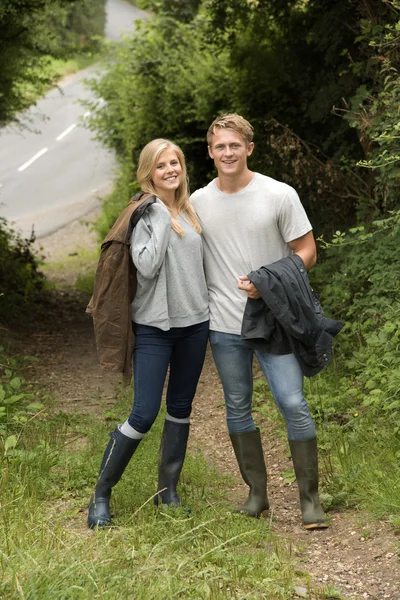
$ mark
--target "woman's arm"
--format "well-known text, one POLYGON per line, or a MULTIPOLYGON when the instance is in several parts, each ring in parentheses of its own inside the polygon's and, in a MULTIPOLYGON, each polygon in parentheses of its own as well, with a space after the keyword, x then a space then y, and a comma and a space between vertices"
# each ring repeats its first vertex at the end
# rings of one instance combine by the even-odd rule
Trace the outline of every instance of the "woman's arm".
POLYGON ((167 208, 157 202, 148 207, 145 213, 134 228, 131 239, 131 253, 133 262, 141 275, 147 279, 151 279, 156 276, 164 260, 170 237, 171 231, 171 219, 170 214, 167 208))

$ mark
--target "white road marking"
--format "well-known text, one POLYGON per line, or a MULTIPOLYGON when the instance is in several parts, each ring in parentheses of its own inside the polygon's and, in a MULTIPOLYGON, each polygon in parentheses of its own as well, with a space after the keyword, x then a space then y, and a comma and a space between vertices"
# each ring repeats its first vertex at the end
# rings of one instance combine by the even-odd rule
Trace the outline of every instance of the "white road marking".
POLYGON ((60 141, 62 139, 72 131, 76 126, 76 124, 73 124, 69 127, 56 138, 56 141, 60 141))
POLYGON ((18 171, 21 172, 31 165, 31 164, 39 158, 48 151, 48 148, 44 148, 35 155, 28 161, 18 168, 18 171))

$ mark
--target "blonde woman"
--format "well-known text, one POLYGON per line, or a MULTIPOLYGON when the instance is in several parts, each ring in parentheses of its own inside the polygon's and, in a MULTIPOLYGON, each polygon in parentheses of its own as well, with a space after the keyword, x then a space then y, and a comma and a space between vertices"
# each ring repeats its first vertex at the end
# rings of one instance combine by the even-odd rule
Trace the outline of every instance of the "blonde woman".
POLYGON ((189 196, 185 160, 181 149, 167 139, 155 139, 145 146, 140 154, 137 177, 143 191, 155 195, 158 200, 149 206, 133 230, 131 241, 131 256, 137 271, 137 290, 131 306, 133 326, 135 332, 134 367, 134 400, 131 414, 123 424, 116 427, 105 451, 96 488, 89 507, 88 524, 90 528, 111 525, 109 505, 112 488, 120 479, 133 454, 157 417, 161 403, 163 389, 168 369, 169 375, 166 398, 167 413, 160 445, 157 504, 180 506, 180 501, 176 489, 186 453, 192 403, 204 360, 208 336, 208 296, 203 267, 203 256, 200 226, 195 213, 188 201, 189 196))

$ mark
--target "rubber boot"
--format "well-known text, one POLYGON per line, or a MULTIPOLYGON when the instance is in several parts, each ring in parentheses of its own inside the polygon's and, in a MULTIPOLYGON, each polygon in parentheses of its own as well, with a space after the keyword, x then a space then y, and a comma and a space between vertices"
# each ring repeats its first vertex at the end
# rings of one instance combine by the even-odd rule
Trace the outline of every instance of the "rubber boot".
POLYGON ((165 420, 160 446, 158 469, 158 487, 159 493, 154 499, 155 504, 173 505, 177 508, 181 506, 180 500, 176 490, 185 457, 189 432, 190 423, 177 423, 169 420, 165 420))
POLYGON ((140 443, 141 439, 132 439, 122 434, 117 426, 115 430, 110 434, 110 440, 106 448, 100 468, 99 474, 94 493, 89 503, 88 524, 89 528, 109 526, 111 522, 109 507, 112 487, 117 484, 125 470, 132 456, 140 443))
POLYGON ((267 495, 267 475, 259 428, 253 431, 235 434, 231 434, 230 437, 235 454, 243 480, 250 487, 248 500, 241 506, 236 511, 253 517, 258 518, 264 510, 269 509, 269 503, 267 495))
POLYGON ((303 527, 309 530, 328 527, 327 518, 321 506, 318 491, 318 464, 317 441, 315 437, 314 439, 299 441, 289 440, 289 444, 291 452, 294 468, 299 490, 300 503, 303 521, 303 527))

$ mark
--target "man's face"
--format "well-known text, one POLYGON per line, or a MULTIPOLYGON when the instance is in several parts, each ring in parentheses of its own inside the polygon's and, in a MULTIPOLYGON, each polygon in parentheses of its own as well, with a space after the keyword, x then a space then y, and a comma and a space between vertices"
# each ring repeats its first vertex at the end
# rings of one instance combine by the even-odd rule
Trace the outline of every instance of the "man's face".
POLYGON ((213 160, 219 174, 226 175, 240 175, 247 167, 247 157, 251 155, 254 147, 254 142, 247 144, 242 136, 233 130, 228 128, 217 128, 211 139, 211 143, 208 147, 209 155, 213 160))

